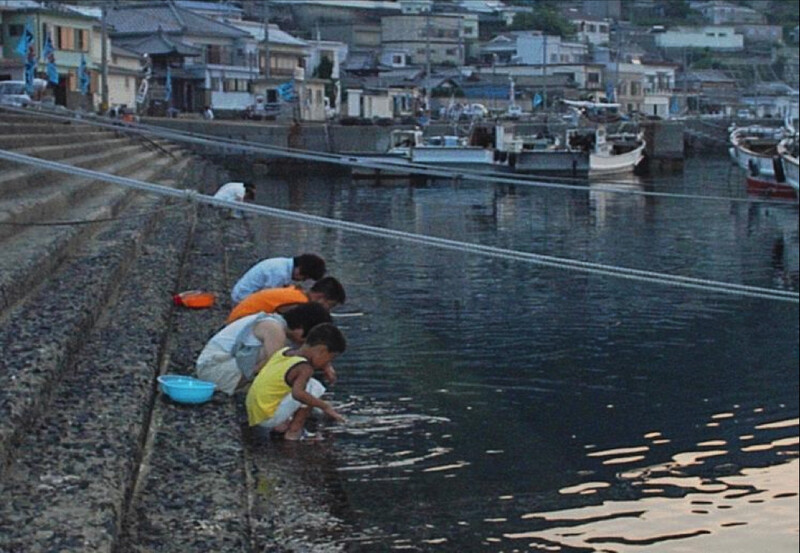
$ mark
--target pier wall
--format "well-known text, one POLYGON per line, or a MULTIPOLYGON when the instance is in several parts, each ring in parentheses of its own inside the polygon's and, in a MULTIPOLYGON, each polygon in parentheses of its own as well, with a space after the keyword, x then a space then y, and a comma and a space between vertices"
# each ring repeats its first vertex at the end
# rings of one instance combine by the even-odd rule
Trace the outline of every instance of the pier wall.
MULTIPOLYGON (((337 153, 356 152, 384 152, 389 146, 389 137, 392 130, 403 127, 395 126, 361 125, 349 126, 334 124, 306 124, 295 126, 265 122, 219 121, 210 122, 199 120, 152 118, 144 118, 143 122, 186 132, 192 132, 251 142, 268 146, 287 147, 337 153)), ((678 162, 684 156, 684 124, 680 121, 646 121, 640 124, 645 131, 648 143, 648 155, 650 159, 678 162)), ((565 122, 557 121, 553 123, 522 122, 510 123, 516 132, 522 134, 534 134, 547 131, 552 134, 563 134, 567 127, 565 122)), ((434 124, 429 127, 430 134, 452 134, 452 126, 444 124, 434 124)))

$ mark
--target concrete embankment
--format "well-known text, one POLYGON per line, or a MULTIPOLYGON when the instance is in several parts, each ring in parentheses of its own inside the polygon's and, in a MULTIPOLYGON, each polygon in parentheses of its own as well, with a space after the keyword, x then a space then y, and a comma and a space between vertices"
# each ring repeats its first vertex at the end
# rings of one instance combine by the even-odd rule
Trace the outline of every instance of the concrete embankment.
MULTIPOLYGON (((240 398, 217 398, 203 405, 182 406, 162 397, 155 382, 160 372, 190 374, 193 361, 206 339, 220 326, 229 307, 228 285, 261 254, 246 220, 225 220, 216 209, 134 192, 115 185, 3 162, 0 193, 0 288, 3 302, 0 306, 0 497, 0 552, 90 551, 123 552, 343 550, 336 538, 347 526, 326 510, 324 496, 336 480, 322 480, 329 463, 324 447, 308 454, 250 443, 244 423, 240 398), (171 294, 194 287, 219 292, 219 302, 210 310, 190 311, 172 306, 171 294)), ((4 148, 150 182, 210 192, 228 177, 223 170, 165 141, 154 144, 74 122, 66 124, 0 112, 0 137, 4 148)))
MULTIPOLYGON (((368 125, 348 126, 336 124, 306 124, 293 126, 268 122, 219 121, 208 122, 191 119, 146 118, 146 123, 186 132, 199 133, 283 148, 296 148, 329 153, 350 152, 385 152, 390 144, 390 134, 393 129, 402 127, 368 125)), ((640 125, 648 142, 647 154, 655 169, 673 169, 681 166, 684 155, 684 133, 685 125, 683 121, 644 121, 640 125)), ((528 135, 546 132, 562 136, 568 125, 563 121, 557 120, 546 123, 526 122, 505 122, 520 135, 528 135)), ((452 126, 434 123, 426 130, 431 135, 452 133, 452 126)))

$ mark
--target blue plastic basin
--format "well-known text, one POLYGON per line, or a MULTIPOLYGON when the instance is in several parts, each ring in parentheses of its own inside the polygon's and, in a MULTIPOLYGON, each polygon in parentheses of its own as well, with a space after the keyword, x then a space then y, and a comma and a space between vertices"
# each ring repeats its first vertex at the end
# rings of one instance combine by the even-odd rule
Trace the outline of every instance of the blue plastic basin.
POLYGON ((215 388, 215 384, 188 376, 182 375, 162 375, 157 378, 162 391, 173 400, 180 403, 195 404, 202 403, 209 400, 213 395, 215 388))

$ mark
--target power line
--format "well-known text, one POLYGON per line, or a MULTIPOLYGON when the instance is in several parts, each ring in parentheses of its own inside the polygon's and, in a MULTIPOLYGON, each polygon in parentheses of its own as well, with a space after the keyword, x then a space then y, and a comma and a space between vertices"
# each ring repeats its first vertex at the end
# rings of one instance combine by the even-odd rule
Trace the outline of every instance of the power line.
POLYGON ((794 303, 800 303, 800 294, 793 292, 641 270, 505 249, 389 229, 264 206, 223 200, 191 190, 181 190, 124 177, 112 175, 4 150, 0 150, 0 159, 113 183, 150 193, 227 208, 231 208, 259 215, 357 233, 362 235, 396 240, 496 258, 526 262, 531 264, 651 283, 674 286, 704 291, 794 303))

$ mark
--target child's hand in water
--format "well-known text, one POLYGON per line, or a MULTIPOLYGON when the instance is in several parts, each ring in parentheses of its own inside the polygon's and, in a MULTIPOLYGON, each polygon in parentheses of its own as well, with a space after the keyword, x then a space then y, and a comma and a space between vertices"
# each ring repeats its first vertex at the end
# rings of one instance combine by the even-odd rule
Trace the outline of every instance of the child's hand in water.
POLYGON ((323 411, 329 416, 335 420, 340 423, 345 423, 346 419, 341 415, 331 406, 327 405, 323 411))

